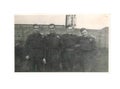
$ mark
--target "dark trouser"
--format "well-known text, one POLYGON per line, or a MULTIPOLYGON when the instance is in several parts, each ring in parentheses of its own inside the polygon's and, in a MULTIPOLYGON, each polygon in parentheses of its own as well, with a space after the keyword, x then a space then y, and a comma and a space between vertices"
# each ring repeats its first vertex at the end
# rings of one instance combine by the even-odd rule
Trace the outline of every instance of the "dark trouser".
POLYGON ((78 53, 75 52, 75 56, 73 64, 73 71, 76 72, 83 72, 84 65, 83 64, 83 63, 81 59, 81 53, 80 52, 78 53))
POLYGON ((31 71, 36 72, 41 72, 45 71, 45 65, 44 65, 42 60, 44 59, 42 57, 38 57, 34 56, 31 58, 31 67, 32 65, 31 71))
POLYGON ((74 62, 75 55, 73 50, 64 50, 62 54, 62 63, 63 71, 67 72, 68 70, 69 72, 73 71, 73 68, 74 64, 73 66, 74 62))
POLYGON ((30 67, 32 72, 41 72, 45 70, 43 62, 44 52, 42 48, 33 48, 31 49, 30 50, 30 55, 29 53, 31 63, 31 67, 30 67))
POLYGON ((81 58, 81 54, 80 50, 77 50, 73 48, 74 49, 65 49, 62 53, 62 61, 63 71, 68 72, 66 71, 71 72, 83 72, 83 67, 84 69, 83 65, 84 67, 83 62, 81 58))
POLYGON ((60 54, 59 50, 55 49, 50 49, 47 51, 46 60, 47 62, 46 67, 46 71, 49 72, 59 72, 60 70, 60 54))
POLYGON ((95 57, 96 56, 94 52, 95 51, 82 51, 81 57, 83 62, 84 70, 84 72, 90 72, 94 71, 94 70, 95 60, 96 62, 95 57))

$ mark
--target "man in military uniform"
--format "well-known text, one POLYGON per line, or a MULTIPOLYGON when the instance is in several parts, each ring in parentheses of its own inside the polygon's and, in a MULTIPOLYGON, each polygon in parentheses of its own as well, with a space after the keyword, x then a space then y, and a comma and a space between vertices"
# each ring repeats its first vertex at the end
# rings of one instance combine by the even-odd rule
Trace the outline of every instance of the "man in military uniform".
POLYGON ((50 33, 45 37, 46 55, 45 60, 46 58, 46 66, 47 70, 45 71, 51 72, 55 72, 60 71, 60 55, 61 51, 59 50, 61 50, 60 41, 60 37, 57 33, 56 35, 55 29, 55 25, 54 24, 50 24, 49 27, 50 33))
POLYGON ((64 71, 68 72, 66 71, 71 72, 73 71, 74 64, 75 54, 75 47, 77 40, 76 41, 77 36, 73 34, 73 30, 70 26, 69 28, 68 26, 67 33, 62 35, 62 50, 63 48, 61 56, 62 56, 61 60, 62 58, 62 63, 63 71, 64 71))
POLYGON ((89 72, 94 71, 95 58, 96 54, 95 55, 96 51, 96 44, 95 37, 88 34, 88 32, 85 28, 81 28, 80 33, 81 31, 81 35, 78 40, 79 47, 78 48, 81 56, 79 57, 83 60, 81 61, 83 65, 83 71, 85 72, 89 72))
POLYGON ((43 71, 43 67, 44 63, 43 64, 44 52, 44 47, 43 36, 40 34, 39 29, 39 25, 35 24, 34 26, 33 24, 33 33, 29 35, 26 41, 25 47, 26 53, 26 59, 29 59, 30 60, 32 64, 31 67, 32 67, 30 71, 36 71, 34 72, 43 71))

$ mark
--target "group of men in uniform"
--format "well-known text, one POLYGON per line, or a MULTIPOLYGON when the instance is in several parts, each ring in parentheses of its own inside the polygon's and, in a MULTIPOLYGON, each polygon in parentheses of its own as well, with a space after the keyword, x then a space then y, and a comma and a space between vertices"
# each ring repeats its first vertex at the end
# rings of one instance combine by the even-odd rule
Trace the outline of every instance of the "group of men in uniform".
POLYGON ((83 28, 79 31, 81 32, 81 36, 74 35, 72 32, 73 32, 73 29, 69 28, 68 29, 66 34, 61 35, 57 34, 55 30, 56 28, 54 24, 50 24, 49 27, 49 31, 50 33, 46 35, 41 34, 39 31, 39 25, 33 25, 33 33, 29 35, 26 41, 25 46, 25 59, 31 61, 30 70, 28 71, 35 72, 33 71, 40 72, 74 72, 72 71, 79 72, 88 72, 93 71, 94 67, 93 64, 95 60, 94 55, 95 57, 96 44, 95 39, 94 37, 89 35, 87 30, 84 28, 83 28))

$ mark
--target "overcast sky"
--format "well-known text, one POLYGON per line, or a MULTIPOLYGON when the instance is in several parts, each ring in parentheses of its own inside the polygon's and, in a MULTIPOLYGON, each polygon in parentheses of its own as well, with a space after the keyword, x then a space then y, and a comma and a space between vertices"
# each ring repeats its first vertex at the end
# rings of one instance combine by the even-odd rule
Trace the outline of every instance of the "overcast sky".
MULTIPOLYGON (((106 26, 109 26, 110 22, 110 18, 108 14, 79 14, 81 15, 76 15, 76 27, 79 28, 83 27, 91 29, 100 29, 106 26)), ((65 15, 15 15, 15 24, 48 24, 53 23, 59 25, 65 25, 65 15)))

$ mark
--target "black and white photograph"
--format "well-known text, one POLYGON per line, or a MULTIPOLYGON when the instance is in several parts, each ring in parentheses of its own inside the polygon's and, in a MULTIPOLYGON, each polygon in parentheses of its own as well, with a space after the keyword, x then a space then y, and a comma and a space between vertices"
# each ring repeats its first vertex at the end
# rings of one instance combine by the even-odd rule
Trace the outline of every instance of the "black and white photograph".
POLYGON ((119 4, 119 0, 1 0, 0 3, 0 56, 0 89, 120 89, 120 69, 120 43, 119 39, 120 33, 120 17, 119 10, 120 6, 119 4))
POLYGON ((109 49, 108 39, 109 35, 109 24, 110 18, 109 14, 103 14, 68 14, 58 15, 50 14, 42 15, 44 14, 28 15, 24 15, 18 14, 14 16, 14 27, 15 36, 14 34, 15 40, 14 44, 15 48, 15 54, 14 65, 15 72, 108 72, 109 70, 109 61, 108 57, 109 49))

